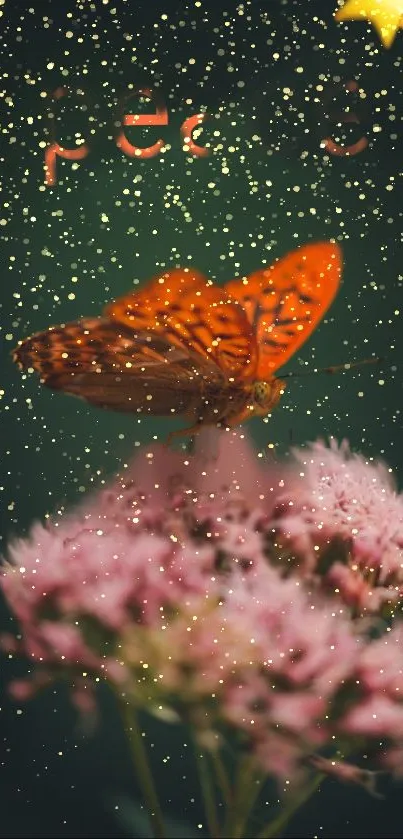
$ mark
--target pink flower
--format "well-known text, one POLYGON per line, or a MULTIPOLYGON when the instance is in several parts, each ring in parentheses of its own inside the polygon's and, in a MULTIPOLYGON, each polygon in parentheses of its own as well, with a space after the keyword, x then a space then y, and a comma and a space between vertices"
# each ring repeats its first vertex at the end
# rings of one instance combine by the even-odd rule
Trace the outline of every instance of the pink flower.
POLYGON ((396 492, 389 470, 381 463, 369 463, 362 455, 352 454, 346 441, 339 446, 332 439, 329 448, 319 441, 293 453, 299 468, 294 467, 288 471, 283 492, 277 495, 277 506, 273 521, 274 532, 282 550, 290 552, 304 574, 311 573, 338 594, 348 604, 360 612, 376 612, 386 603, 395 603, 403 593, 403 498, 396 492))
POLYGON ((399 622, 392 630, 379 638, 365 645, 356 663, 353 674, 355 701, 348 704, 337 724, 339 731, 349 736, 366 737, 368 746, 374 751, 381 753, 381 763, 389 763, 388 749, 383 750, 379 738, 400 749, 403 742, 403 628, 399 622))
POLYGON ((8 560, 1 584, 10 606, 21 625, 25 652, 39 661, 57 666, 76 660, 95 670, 105 669, 105 660, 128 625, 149 625, 158 628, 166 619, 165 615, 176 610, 196 595, 219 597, 221 580, 217 574, 218 557, 225 552, 235 564, 254 558, 263 562, 262 535, 258 531, 261 514, 256 514, 255 506, 259 501, 263 508, 273 487, 265 488, 271 480, 253 456, 244 438, 232 433, 224 437, 225 444, 212 455, 199 453, 194 456, 169 451, 162 446, 140 452, 131 465, 106 488, 95 494, 63 519, 33 526, 28 538, 15 540, 9 547, 8 560), (57 634, 57 645, 49 641, 50 632, 57 634), (90 651, 90 641, 97 646, 90 651))
MULTIPOLYGON (((293 467, 260 462, 241 434, 209 432, 198 440, 195 455, 170 451, 161 446, 143 450, 121 474, 63 518, 33 526, 28 537, 12 542, 0 584, 21 631, 20 649, 47 679, 69 673, 79 707, 92 710, 91 677, 103 677, 121 688, 130 700, 149 709, 164 707, 192 722, 199 736, 215 740, 229 729, 238 733, 261 767, 279 779, 301 772, 313 753, 347 742, 353 748, 365 741, 375 750, 376 737, 387 738, 383 763, 397 772, 397 756, 403 751, 403 641, 399 627, 372 641, 365 622, 355 620, 357 611, 378 611, 401 594, 402 500, 393 490, 385 466, 369 465, 345 446, 316 444, 296 454, 293 467)), ((23 696, 24 685, 14 688, 23 696)))
POLYGON ((381 772, 376 772, 361 768, 345 761, 331 760, 322 757, 318 755, 313 755, 310 760, 311 764, 319 771, 332 776, 345 783, 355 784, 363 787, 372 795, 377 798, 382 798, 383 796, 377 792, 376 785, 377 780, 381 772))
POLYGON ((361 735, 368 737, 388 737, 392 740, 403 740, 403 705, 386 696, 379 695, 370 695, 352 708, 344 717, 341 726, 342 730, 350 734, 361 735))

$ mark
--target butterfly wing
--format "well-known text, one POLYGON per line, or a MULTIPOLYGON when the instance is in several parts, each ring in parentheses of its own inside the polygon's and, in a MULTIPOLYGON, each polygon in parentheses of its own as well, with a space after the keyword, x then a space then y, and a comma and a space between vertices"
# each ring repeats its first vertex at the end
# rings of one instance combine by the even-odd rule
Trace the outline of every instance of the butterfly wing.
POLYGON ((172 345, 181 348, 206 360, 213 360, 227 378, 237 382, 246 382, 255 378, 258 353, 254 327, 243 308, 242 301, 229 300, 226 291, 210 284, 202 274, 192 269, 173 269, 155 278, 143 288, 122 297, 107 306, 104 315, 118 324, 134 331, 145 330, 162 337, 172 345))
POLYGON ((336 295, 340 282, 342 259, 340 248, 336 244, 328 242, 319 242, 303 246, 285 256, 269 268, 254 272, 245 280, 235 280, 226 284, 225 289, 229 297, 234 298, 241 303, 255 331, 259 354, 256 370, 256 379, 264 379, 269 377, 299 349, 319 323, 336 295))
POLYGON ((41 332, 22 342, 14 352, 14 359, 22 369, 32 369, 40 374, 42 383, 51 388, 79 396, 95 405, 123 412, 138 412, 163 416, 191 414, 194 406, 201 402, 204 390, 218 391, 225 386, 224 376, 213 360, 174 345, 161 336, 144 331, 134 331, 105 318, 88 318, 41 332))

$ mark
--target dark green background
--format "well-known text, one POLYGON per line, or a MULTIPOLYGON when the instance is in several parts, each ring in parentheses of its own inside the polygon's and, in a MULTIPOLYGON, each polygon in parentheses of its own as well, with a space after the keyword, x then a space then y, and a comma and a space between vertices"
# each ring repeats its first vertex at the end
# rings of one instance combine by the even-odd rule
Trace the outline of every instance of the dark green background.
MULTIPOLYGON (((337 238, 344 252, 344 286, 324 322, 286 369, 293 370, 383 356, 384 364, 333 377, 320 375, 293 381, 269 424, 254 420, 248 428, 260 450, 274 442, 279 454, 316 437, 348 438, 355 450, 386 459, 399 479, 402 475, 402 291, 403 33, 398 34, 393 49, 384 50, 373 28, 361 21, 337 25, 331 17, 336 4, 316 0, 244 2, 126 2, 6 1, 0 21, 3 96, 0 100, 2 201, 0 334, 1 338, 0 503, 2 543, 67 502, 74 503, 129 457, 137 444, 165 435, 172 425, 163 420, 137 419, 101 412, 71 398, 41 390, 35 377, 23 378, 8 357, 14 343, 34 330, 101 311, 103 304, 168 266, 195 265, 219 284, 267 263, 307 240, 337 238), (169 127, 126 130, 131 142, 146 146, 162 136, 172 148, 153 160, 137 161, 122 155, 113 140, 116 103, 131 83, 159 86, 170 113, 169 127), (89 156, 75 168, 69 161, 57 162, 58 182, 53 188, 43 186, 43 143, 49 126, 43 93, 62 85, 86 92, 86 97, 69 96, 60 109, 58 141, 71 148, 75 132, 96 128, 89 156), (204 109, 211 115, 199 139, 214 149, 208 158, 192 159, 182 151, 179 128, 186 117, 204 109), (370 144, 363 153, 349 158, 326 155, 319 142, 329 131, 347 145, 365 133, 370 144), (360 115, 361 126, 329 125, 325 111, 350 105, 360 115), (343 91, 344 82, 355 78, 366 95, 357 106, 343 91), (329 105, 320 101, 322 85, 329 105)), ((81 731, 65 693, 59 689, 19 710, 4 693, 0 836, 122 836, 112 814, 106 816, 108 795, 132 790, 122 734, 106 697, 100 730, 92 737, 81 731)), ((401 836, 400 798, 401 788, 388 788, 385 803, 331 783, 290 830, 290 836, 401 836)), ((151 727, 158 778, 173 809, 195 825, 202 816, 191 800, 196 789, 183 746, 163 729, 151 727)), ((4 662, 5 680, 24 665, 4 662)))

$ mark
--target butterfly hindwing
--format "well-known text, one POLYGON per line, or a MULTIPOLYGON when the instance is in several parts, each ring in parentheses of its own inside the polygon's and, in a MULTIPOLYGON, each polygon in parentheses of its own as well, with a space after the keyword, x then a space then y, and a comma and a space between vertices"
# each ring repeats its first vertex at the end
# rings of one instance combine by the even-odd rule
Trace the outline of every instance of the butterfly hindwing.
POLYGON ((33 369, 41 375, 42 383, 51 388, 80 396, 95 405, 125 412, 138 412, 166 416, 172 414, 186 414, 200 399, 205 383, 210 390, 223 388, 225 384, 223 374, 212 359, 206 359, 172 344, 161 336, 142 331, 135 332, 105 318, 88 318, 41 332, 22 342, 14 353, 14 358, 22 369, 33 369))
POLYGON ((319 323, 336 295, 340 281, 342 260, 339 246, 329 242, 319 242, 306 245, 286 255, 269 268, 255 271, 244 280, 235 280, 226 284, 225 289, 228 295, 241 303, 254 330, 259 351, 259 358, 256 370, 256 378, 264 380, 269 377, 299 349, 319 323))

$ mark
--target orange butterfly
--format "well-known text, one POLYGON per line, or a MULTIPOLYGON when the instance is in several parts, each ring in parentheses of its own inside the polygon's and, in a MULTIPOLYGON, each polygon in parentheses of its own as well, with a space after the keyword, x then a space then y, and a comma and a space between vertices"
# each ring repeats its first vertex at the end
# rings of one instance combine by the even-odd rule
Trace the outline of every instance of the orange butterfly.
POLYGON ((254 415, 266 415, 277 403, 286 385, 274 374, 305 341, 318 324, 337 293, 341 272, 341 251, 335 243, 319 242, 301 247, 287 255, 270 267, 256 271, 245 279, 231 281, 223 287, 209 285, 205 277, 193 269, 174 269, 158 276, 139 291, 131 292, 108 305, 100 318, 85 318, 38 333, 19 343, 12 356, 22 369, 38 371, 45 386, 79 396, 95 405, 119 411, 167 416, 183 416, 192 421, 191 427, 177 433, 192 434, 205 425, 233 426, 254 415))

